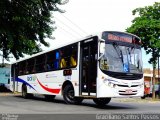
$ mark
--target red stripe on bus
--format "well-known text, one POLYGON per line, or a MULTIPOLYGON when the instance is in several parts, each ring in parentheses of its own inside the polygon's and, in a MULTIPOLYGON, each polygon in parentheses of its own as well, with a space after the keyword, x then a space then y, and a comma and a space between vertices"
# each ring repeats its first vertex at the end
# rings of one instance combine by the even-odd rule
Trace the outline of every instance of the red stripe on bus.
POLYGON ((53 93, 58 94, 60 91, 60 89, 54 89, 46 87, 39 82, 39 80, 37 80, 41 87, 47 91, 53 93))

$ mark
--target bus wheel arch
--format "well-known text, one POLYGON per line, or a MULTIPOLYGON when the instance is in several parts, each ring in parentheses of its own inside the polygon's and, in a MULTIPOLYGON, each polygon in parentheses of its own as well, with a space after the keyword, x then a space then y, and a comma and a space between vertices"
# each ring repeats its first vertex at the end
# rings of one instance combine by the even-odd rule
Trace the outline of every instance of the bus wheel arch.
POLYGON ((68 104, 79 104, 84 100, 81 98, 75 97, 74 94, 75 96, 74 88, 71 82, 69 81, 67 81, 63 84, 62 89, 62 93, 64 101, 68 104))
POLYGON ((67 81, 64 82, 62 86, 62 94, 63 96, 63 92, 65 87, 70 85, 71 86, 73 87, 74 90, 74 88, 71 82, 67 80, 67 81))

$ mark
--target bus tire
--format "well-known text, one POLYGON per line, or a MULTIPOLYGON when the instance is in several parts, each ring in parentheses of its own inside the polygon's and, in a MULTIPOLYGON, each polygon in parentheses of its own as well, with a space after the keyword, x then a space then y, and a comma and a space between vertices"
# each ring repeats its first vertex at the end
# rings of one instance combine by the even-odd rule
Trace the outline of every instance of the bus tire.
POLYGON ((28 98, 27 90, 27 86, 26 85, 22 85, 22 97, 26 99, 28 98))
POLYGON ((103 106, 109 103, 111 99, 112 98, 95 98, 93 99, 94 103, 95 103, 99 106, 103 106))
POLYGON ((74 96, 74 90, 72 86, 70 85, 66 85, 63 90, 63 95, 64 101, 68 104, 80 104, 83 100, 83 98, 79 98, 74 96))
POLYGON ((46 100, 49 101, 55 100, 53 99, 57 96, 55 95, 44 95, 46 100))

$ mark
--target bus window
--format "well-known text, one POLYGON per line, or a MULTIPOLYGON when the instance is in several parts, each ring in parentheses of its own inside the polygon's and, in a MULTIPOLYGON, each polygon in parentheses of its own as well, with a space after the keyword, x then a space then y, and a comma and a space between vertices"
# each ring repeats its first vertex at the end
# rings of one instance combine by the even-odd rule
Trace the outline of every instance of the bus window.
POLYGON ((45 53, 44 55, 39 55, 41 56, 36 57, 36 72, 44 72, 45 70, 46 57, 45 53))
POLYGON ((67 60, 66 62, 67 56, 66 55, 68 54, 64 53, 68 51, 66 51, 67 49, 64 50, 61 50, 59 51, 60 55, 60 68, 66 68, 67 66, 67 60))
POLYGON ((55 52, 52 51, 46 54, 47 55, 47 59, 46 66, 47 71, 54 70, 55 69, 54 64, 55 56, 55 52))
POLYGON ((55 69, 59 69, 59 65, 60 57, 60 52, 58 51, 56 51, 56 55, 55 53, 56 59, 54 61, 54 67, 55 69))
POLYGON ((76 67, 77 63, 77 44, 73 44, 73 45, 68 46, 61 49, 60 52, 60 56, 61 60, 60 65, 61 68, 67 68, 76 67))
POLYGON ((21 61, 23 62, 18 63, 19 73, 17 74, 22 75, 24 75, 26 72, 26 68, 25 70, 26 65, 26 61, 21 61))
POLYGON ((77 64, 77 46, 76 45, 72 45, 70 48, 72 49, 68 51, 72 51, 70 55, 69 53, 70 59, 70 67, 75 67, 77 64))
POLYGON ((76 59, 73 53, 70 58, 70 67, 73 67, 77 65, 76 59))
POLYGON ((34 68, 35 63, 35 59, 33 58, 28 60, 27 61, 27 67, 26 65, 27 69, 26 72, 27 70, 27 74, 31 74, 35 72, 35 66, 34 68))

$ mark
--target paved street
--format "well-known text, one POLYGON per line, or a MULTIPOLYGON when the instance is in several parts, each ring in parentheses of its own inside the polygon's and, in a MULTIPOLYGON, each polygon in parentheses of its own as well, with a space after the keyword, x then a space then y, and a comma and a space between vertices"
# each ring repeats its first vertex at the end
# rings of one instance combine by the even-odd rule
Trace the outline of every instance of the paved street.
POLYGON ((43 97, 35 97, 32 99, 24 99, 19 95, 5 94, 1 94, 0 97, 0 113, 3 115, 7 113, 12 114, 35 114, 39 116, 41 114, 117 114, 121 113, 122 114, 126 113, 131 114, 137 114, 143 113, 141 114, 150 113, 160 113, 160 101, 142 100, 140 98, 132 99, 126 98, 128 99, 121 99, 113 98, 111 102, 107 105, 102 108, 99 107, 92 102, 92 100, 84 100, 82 104, 83 105, 69 105, 65 104, 62 98, 63 97, 56 97, 55 100, 50 102, 46 101, 45 100, 43 97))

